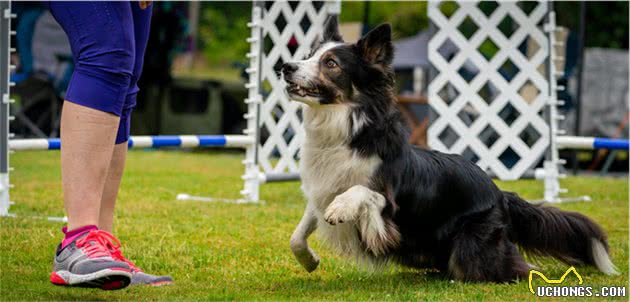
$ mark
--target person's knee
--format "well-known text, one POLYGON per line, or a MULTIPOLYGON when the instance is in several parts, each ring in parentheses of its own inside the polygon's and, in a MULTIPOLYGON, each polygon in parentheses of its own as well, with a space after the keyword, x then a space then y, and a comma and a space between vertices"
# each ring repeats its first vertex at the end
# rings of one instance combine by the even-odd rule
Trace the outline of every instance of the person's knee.
POLYGON ((142 60, 136 60, 134 63, 134 64, 131 77, 130 85, 135 85, 138 81, 142 72, 143 63, 142 60))
POLYGON ((77 58, 77 65, 75 71, 91 73, 119 87, 128 87, 134 74, 135 62, 135 46, 133 42, 133 36, 125 30, 122 30, 118 33, 111 33, 111 35, 103 35, 97 38, 94 44, 84 49, 77 58))
POLYGON ((81 50, 76 55, 76 64, 72 78, 66 94, 67 99, 76 103, 120 116, 125 108, 125 103, 130 85, 135 63, 135 46, 132 41, 132 33, 122 30, 107 37, 103 36, 93 37, 90 43, 85 43, 81 50))

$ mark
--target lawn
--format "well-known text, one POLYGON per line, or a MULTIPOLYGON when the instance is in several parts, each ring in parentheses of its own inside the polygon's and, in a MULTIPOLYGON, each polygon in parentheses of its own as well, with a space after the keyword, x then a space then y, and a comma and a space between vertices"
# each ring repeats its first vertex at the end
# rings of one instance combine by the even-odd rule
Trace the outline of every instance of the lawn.
MULTIPOLYGON (((293 258, 288 244, 290 235, 301 216, 305 202, 297 182, 264 185, 261 190, 265 205, 246 205, 177 201, 174 196, 182 192, 235 199, 241 189, 242 155, 236 152, 208 153, 161 151, 134 151, 129 154, 128 165, 119 198, 115 233, 123 243, 125 253, 141 267, 151 273, 169 273, 177 280, 174 285, 160 288, 136 287, 110 292, 91 289, 73 289, 53 286, 48 281, 54 250, 61 238, 61 223, 26 217, 30 215, 63 215, 62 195, 57 152, 18 152, 11 157, 15 171, 10 175, 15 186, 11 193, 15 203, 11 211, 22 217, 0 219, 0 300, 326 300, 348 300, 519 301, 535 300, 529 291, 527 280, 511 284, 469 284, 451 281, 429 271, 418 271, 395 267, 376 273, 363 270, 352 262, 334 255, 315 238, 310 241, 322 258, 321 266, 313 273, 306 273, 293 258)), ((628 285, 628 179, 590 178, 569 178, 563 182, 573 195, 589 194, 594 202, 560 204, 561 208, 585 213, 603 225, 609 236, 613 261, 622 273, 618 276, 606 276, 591 268, 578 268, 586 284, 597 288, 603 285, 628 285)), ((499 183, 501 188, 518 192, 527 198, 533 199, 542 197, 542 183, 531 180, 499 183)), ((558 278, 567 269, 566 265, 549 260, 535 262, 548 277, 558 278)))

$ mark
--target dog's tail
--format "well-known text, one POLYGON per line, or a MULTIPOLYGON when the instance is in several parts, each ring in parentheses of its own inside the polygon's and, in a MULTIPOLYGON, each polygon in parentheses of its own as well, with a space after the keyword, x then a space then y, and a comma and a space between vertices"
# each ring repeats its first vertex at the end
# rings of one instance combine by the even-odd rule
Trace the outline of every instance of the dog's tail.
POLYGON ((546 256, 552 256, 560 260, 573 265, 586 264, 593 265, 606 274, 618 274, 614 265, 609 258, 607 238, 603 230, 594 222, 582 214, 575 212, 562 211, 558 208, 536 204, 530 204, 513 193, 504 192, 510 219, 510 233, 511 239, 528 252, 535 255, 546 256))

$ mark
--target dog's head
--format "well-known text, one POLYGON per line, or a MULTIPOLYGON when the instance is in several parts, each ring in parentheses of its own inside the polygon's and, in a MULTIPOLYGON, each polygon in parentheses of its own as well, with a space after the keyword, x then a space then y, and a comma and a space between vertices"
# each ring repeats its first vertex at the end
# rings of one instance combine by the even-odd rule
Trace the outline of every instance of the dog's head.
POLYGON ((371 31, 354 44, 345 43, 339 33, 337 17, 330 17, 326 23, 322 39, 313 49, 308 57, 304 60, 284 63, 282 67, 282 77, 287 84, 286 90, 292 100, 299 101, 311 106, 316 106, 330 104, 339 104, 357 102, 359 98, 353 97, 360 93, 368 93, 372 91, 386 91, 391 89, 393 85, 393 78, 390 66, 393 56, 393 47, 391 41, 391 26, 387 24, 382 24, 371 31))

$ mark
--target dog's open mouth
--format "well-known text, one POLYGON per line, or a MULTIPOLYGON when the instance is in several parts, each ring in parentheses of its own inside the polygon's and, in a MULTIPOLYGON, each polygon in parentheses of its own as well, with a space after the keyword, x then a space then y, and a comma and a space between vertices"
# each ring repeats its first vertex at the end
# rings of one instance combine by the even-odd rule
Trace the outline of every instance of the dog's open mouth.
POLYGON ((316 87, 304 87, 292 82, 288 82, 287 85, 286 89, 289 94, 299 95, 297 96, 304 97, 309 96, 316 97, 320 96, 320 92, 318 88, 316 87))

